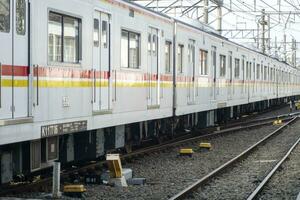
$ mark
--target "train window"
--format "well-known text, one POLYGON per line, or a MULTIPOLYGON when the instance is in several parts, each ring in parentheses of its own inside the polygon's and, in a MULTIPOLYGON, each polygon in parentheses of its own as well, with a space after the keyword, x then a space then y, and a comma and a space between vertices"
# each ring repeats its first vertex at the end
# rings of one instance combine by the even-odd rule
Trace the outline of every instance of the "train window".
POLYGON ((242 80, 245 80, 245 56, 241 56, 243 57, 242 61, 241 65, 242 64, 241 70, 242 74, 242 80))
POLYGON ((95 47, 99 47, 99 20, 98 19, 94 19, 94 37, 93 35, 94 41, 94 45, 95 47))
POLYGON ((235 58, 235 78, 239 78, 240 64, 240 59, 235 58))
POLYGON ((229 74, 230 78, 229 76, 231 82, 232 80, 232 51, 229 51, 229 55, 228 64, 229 70, 230 76, 229 74))
POLYGON ((79 27, 82 20, 75 18, 63 15, 57 13, 49 12, 48 33, 48 57, 50 62, 59 62, 78 63, 80 58, 80 41, 79 36, 80 38, 80 32, 79 27))
POLYGON ((148 33, 148 44, 147 48, 148 50, 148 54, 151 55, 151 33, 148 33))
POLYGON ((121 66, 127 68, 128 68, 128 47, 129 45, 128 46, 129 41, 128 43, 129 32, 127 31, 122 30, 121 37, 121 66))
POLYGON ((10 32, 10 0, 0 0, 0 32, 10 32))
POLYGON ((267 80, 267 66, 264 66, 264 80, 267 80))
POLYGON ((165 71, 166 73, 170 73, 171 71, 171 47, 172 43, 168 41, 166 41, 165 46, 165 71))
POLYGON ((183 50, 184 46, 182 45, 178 45, 177 52, 177 69, 179 73, 183 73, 183 50))
POLYGON ((64 57, 63 61, 65 62, 76 63, 78 62, 78 49, 79 51, 78 45, 79 27, 79 23, 77 19, 69 17, 63 17, 63 25, 64 29, 63 34, 63 47, 64 45, 63 52, 64 57))
POLYGON ((157 36, 155 35, 153 35, 153 41, 152 45, 153 55, 156 56, 157 54, 157 45, 158 41, 157 40, 157 36))
POLYGON ((245 71, 246 75, 246 80, 248 78, 248 74, 249 66, 249 62, 247 60, 246 65, 246 73, 245 71))
POLYGON ((204 50, 200 50, 200 57, 199 55, 200 61, 200 74, 203 75, 208 75, 208 71, 207 60, 207 56, 208 52, 204 50))
POLYGON ((53 61, 60 62, 62 61, 62 26, 61 24, 62 20, 62 16, 57 14, 51 13, 49 15, 49 22, 48 27, 49 25, 48 32, 48 53, 49 61, 53 61))
POLYGON ((135 69, 139 68, 140 62, 140 34, 139 34, 125 30, 122 30, 121 47, 121 66, 127 68, 135 68, 135 69))
POLYGON ((26 4, 25 0, 17 0, 16 5, 16 31, 18 35, 25 35, 26 30, 25 25, 26 21, 26 4))
POLYGON ((107 25, 107 21, 102 21, 102 36, 101 40, 102 38, 103 47, 106 48, 107 48, 107 46, 108 40, 107 42, 108 38, 108 33, 107 29, 108 29, 107 25))
POLYGON ((260 78, 260 64, 257 64, 256 67, 256 79, 259 80, 260 78))
POLYGON ((251 78, 251 67, 252 63, 250 62, 248 62, 248 74, 247 79, 250 80, 251 78))
POLYGON ((220 55, 220 77, 224 77, 226 73, 226 56, 222 55, 220 55))

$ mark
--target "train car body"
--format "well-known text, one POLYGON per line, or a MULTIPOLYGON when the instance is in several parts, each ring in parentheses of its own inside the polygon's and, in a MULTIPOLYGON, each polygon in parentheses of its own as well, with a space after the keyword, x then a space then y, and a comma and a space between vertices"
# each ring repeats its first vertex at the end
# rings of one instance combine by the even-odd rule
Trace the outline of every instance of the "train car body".
POLYGON ((299 95, 299 70, 275 59, 232 42, 214 33, 196 27, 179 20, 148 10, 130 2, 119 0, 0 0, 0 87, 0 140, 1 184, 10 181, 16 174, 33 172, 49 166, 57 159, 64 163, 100 157, 107 151, 137 144, 150 138, 157 138, 163 135, 174 135, 174 129, 210 126, 224 118, 229 119, 237 116, 245 109, 258 110, 299 95))

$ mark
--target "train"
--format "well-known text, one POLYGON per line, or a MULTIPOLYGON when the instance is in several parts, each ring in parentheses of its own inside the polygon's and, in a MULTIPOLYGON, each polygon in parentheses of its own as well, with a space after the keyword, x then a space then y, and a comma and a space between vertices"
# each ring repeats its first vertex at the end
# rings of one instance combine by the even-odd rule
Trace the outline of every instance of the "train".
POLYGON ((109 152, 116 150, 131 151, 135 145, 140 145, 150 140, 162 141, 196 128, 203 128, 220 124, 249 112, 260 111, 299 97, 300 89, 299 69, 279 60, 231 41, 212 30, 194 25, 178 18, 174 18, 148 9, 129 1, 122 0, 0 0, 0 164, 0 184, 8 183, 21 174, 30 174, 51 167, 55 160, 59 160, 62 164, 97 159, 109 152))

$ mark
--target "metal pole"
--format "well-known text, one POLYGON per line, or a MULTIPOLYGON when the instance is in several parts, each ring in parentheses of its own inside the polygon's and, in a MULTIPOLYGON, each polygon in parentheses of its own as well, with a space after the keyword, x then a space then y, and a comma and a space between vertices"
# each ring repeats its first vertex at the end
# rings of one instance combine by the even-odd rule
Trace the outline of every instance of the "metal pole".
POLYGON ((275 36, 275 57, 278 58, 278 50, 277 47, 278 49, 277 42, 277 36, 275 36))
POLYGON ((284 61, 286 62, 287 61, 287 57, 286 46, 286 34, 284 34, 284 39, 283 37, 284 42, 283 40, 284 50, 284 61))
POLYGON ((260 41, 259 43, 260 39, 260 30, 259 32, 260 28, 260 24, 258 20, 257 25, 257 49, 261 48, 260 47, 260 41))
POLYGON ((52 196, 55 200, 55 198, 59 198, 61 197, 60 186, 60 162, 56 161, 53 164, 53 177, 52 192, 52 196))
POLYGON ((205 24, 208 24, 208 12, 209 0, 204 0, 203 13, 204 16, 203 21, 205 24))
POLYGON ((266 23, 265 18, 265 9, 262 9, 262 13, 261 22, 260 22, 262 26, 262 52, 265 53, 265 48, 266 50, 265 45, 265 27, 266 23))
POLYGON ((268 53, 270 56, 271 52, 271 41, 270 28, 271 30, 270 23, 270 15, 268 15, 268 53))
POLYGON ((217 30, 219 33, 220 35, 222 32, 222 10, 221 6, 218 6, 217 9, 218 16, 217 17, 217 30))

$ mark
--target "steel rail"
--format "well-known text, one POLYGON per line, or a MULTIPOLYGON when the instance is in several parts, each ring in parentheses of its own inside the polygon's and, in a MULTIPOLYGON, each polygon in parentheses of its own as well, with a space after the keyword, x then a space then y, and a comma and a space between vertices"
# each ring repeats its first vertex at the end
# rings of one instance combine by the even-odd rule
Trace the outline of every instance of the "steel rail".
POLYGON ((269 134, 259 141, 254 144, 250 147, 238 155, 219 167, 214 170, 197 181, 181 191, 169 199, 169 200, 173 200, 182 199, 189 194, 214 177, 222 171, 226 169, 234 164, 239 160, 246 156, 250 153, 257 147, 261 144, 265 142, 273 136, 280 132, 283 129, 293 122, 298 118, 296 116, 289 121, 274 131, 269 134))
POLYGON ((275 166, 267 175, 263 180, 249 196, 247 199, 248 200, 252 200, 257 197, 260 192, 267 183, 275 173, 278 169, 285 161, 296 147, 299 144, 300 140, 300 136, 295 143, 292 146, 289 150, 284 156, 275 166))
MULTIPOLYGON (((169 147, 173 147, 177 145, 180 145, 191 142, 201 139, 209 137, 217 137, 225 134, 229 134, 233 132, 238 131, 249 129, 266 125, 272 124, 273 120, 278 117, 267 117, 269 118, 258 119, 260 120, 249 121, 250 126, 245 120, 238 125, 234 127, 227 128, 202 135, 196 136, 191 137, 186 139, 178 138, 172 140, 164 143, 136 150, 127 154, 121 155, 121 159, 125 159, 137 156, 148 153, 156 152, 165 149, 169 147)), ((6 188, 5 187, 6 191, 1 190, 0 186, 0 195, 12 194, 17 191, 26 191, 31 189, 35 186, 46 184, 52 180, 52 177, 47 177, 36 182, 27 184, 18 185, 14 187, 10 187, 6 188)), ((101 164, 105 163, 105 161, 99 161, 92 164, 88 164, 83 166, 79 166, 78 168, 65 172, 61 175, 64 177, 76 172, 80 170, 90 169, 101 164)), ((292 119, 289 115, 286 115, 281 117, 282 120, 285 121, 292 119)))

